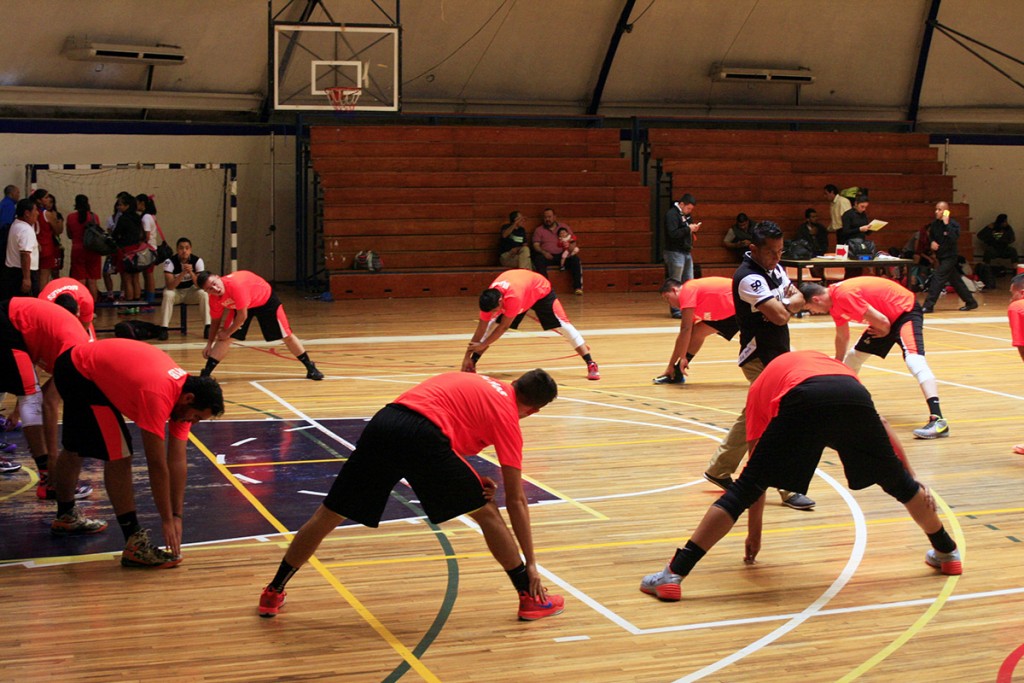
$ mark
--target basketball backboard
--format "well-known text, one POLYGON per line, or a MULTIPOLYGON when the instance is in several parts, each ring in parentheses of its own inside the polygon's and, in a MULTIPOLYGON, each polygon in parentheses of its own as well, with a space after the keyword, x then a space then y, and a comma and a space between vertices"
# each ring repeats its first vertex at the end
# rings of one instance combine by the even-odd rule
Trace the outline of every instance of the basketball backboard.
POLYGON ((362 92, 354 111, 398 111, 400 103, 399 88, 399 28, 392 26, 368 25, 274 24, 274 61, 273 68, 274 106, 276 110, 332 111, 325 87, 362 87, 362 92))

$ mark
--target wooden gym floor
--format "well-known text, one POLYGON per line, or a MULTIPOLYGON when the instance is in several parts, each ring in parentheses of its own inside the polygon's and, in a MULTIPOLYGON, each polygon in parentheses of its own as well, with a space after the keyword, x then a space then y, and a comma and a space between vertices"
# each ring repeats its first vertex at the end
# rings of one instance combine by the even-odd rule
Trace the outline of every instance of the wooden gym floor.
MULTIPOLYGON (((175 570, 144 572, 122 569, 117 562, 118 530, 111 527, 97 548, 47 536, 51 507, 34 499, 34 475, 19 435, 21 472, 0 478, 0 598, 5 610, 0 680, 329 681, 740 681, 797 679, 803 681, 1010 681, 1022 652, 1024 535, 1024 459, 1012 453, 1024 407, 1021 359, 1009 343, 1005 290, 980 295, 981 309, 959 314, 955 297, 944 297, 926 323, 926 354, 937 377, 952 438, 915 442, 910 431, 927 420, 923 397, 898 355, 865 365, 861 378, 902 437, 920 479, 936 491, 945 525, 962 547, 964 576, 944 578, 922 562, 928 543, 901 506, 876 489, 850 494, 833 451, 826 451, 809 494, 819 503, 813 512, 789 510, 770 494, 763 549, 755 566, 743 565, 744 519, 683 584, 683 601, 664 604, 638 591, 640 577, 661 568, 719 493, 700 477, 709 457, 745 399, 746 384, 735 364, 737 344, 709 337, 685 386, 653 386, 649 380, 664 368, 676 328, 656 294, 591 294, 562 300, 601 365, 602 380, 592 383, 564 340, 529 322, 497 343, 479 364, 480 371, 509 381, 528 368, 545 367, 560 383, 560 400, 523 422, 536 547, 549 589, 567 596, 564 614, 532 623, 515 620, 516 596, 468 518, 433 527, 417 517, 408 491, 396 496, 397 513, 377 531, 348 525, 335 531, 289 585, 288 602, 277 619, 258 619, 255 606, 293 531, 316 507, 364 420, 408 386, 434 373, 456 369, 476 318, 474 298, 321 303, 283 294, 290 320, 328 380, 310 383, 284 348, 235 348, 217 370, 229 405, 223 419, 197 427, 190 454, 185 561, 175 570)), ((814 315, 791 323, 794 347, 833 352, 831 319, 814 315)), ((201 338, 174 336, 162 346, 191 372, 201 368, 201 338)), ((85 474, 97 489, 85 507, 111 521, 98 469, 85 474)), ((140 511, 154 528, 143 461, 136 458, 140 511)))

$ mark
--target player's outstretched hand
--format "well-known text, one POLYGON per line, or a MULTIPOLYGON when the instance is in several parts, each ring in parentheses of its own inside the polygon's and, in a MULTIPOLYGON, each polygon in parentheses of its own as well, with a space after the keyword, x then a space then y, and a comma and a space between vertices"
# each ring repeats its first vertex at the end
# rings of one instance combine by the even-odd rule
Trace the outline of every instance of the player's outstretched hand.
POLYGON ((489 502, 493 500, 497 489, 497 485, 495 481, 489 477, 485 476, 481 476, 483 487, 483 494, 485 499, 489 502))

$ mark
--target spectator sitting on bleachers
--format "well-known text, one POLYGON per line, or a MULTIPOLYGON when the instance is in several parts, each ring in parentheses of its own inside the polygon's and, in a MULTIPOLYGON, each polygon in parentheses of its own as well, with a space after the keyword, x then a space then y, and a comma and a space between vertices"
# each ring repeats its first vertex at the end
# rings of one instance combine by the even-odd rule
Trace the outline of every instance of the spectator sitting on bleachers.
POLYGON ((499 262, 502 267, 509 268, 531 269, 531 256, 524 225, 525 219, 519 211, 512 211, 509 215, 509 223, 503 225, 500 230, 501 236, 499 247, 499 262))
POLYGON ((1013 228, 1009 225, 1006 214, 999 214, 994 222, 989 224, 978 233, 978 238, 984 245, 983 262, 987 264, 993 259, 1009 259, 1015 265, 1018 261, 1018 254, 1014 246, 1015 236, 1013 228))
POLYGON ((752 227, 750 220, 747 214, 741 212, 737 215, 735 224, 728 230, 723 239, 723 245, 728 249, 732 251, 737 263, 741 262, 750 244, 751 238, 750 231, 752 227))
POLYGON ((932 252, 929 234, 929 223, 920 228, 918 232, 908 240, 907 246, 904 251, 904 256, 913 259, 914 263, 909 269, 908 274, 907 288, 914 292, 924 291, 928 280, 937 263, 937 259, 932 252))
MULTIPOLYGON (((533 270, 542 276, 547 277, 547 266, 561 266, 561 254, 562 250, 558 236, 559 229, 564 228, 574 237, 571 228, 567 225, 559 222, 553 210, 549 208, 544 210, 542 224, 536 227, 533 233, 531 242, 533 247, 532 260, 533 270)), ((579 257, 574 255, 567 258, 564 266, 571 272, 573 289, 576 295, 583 295, 582 269, 579 257)))
POLYGON ((816 210, 812 208, 805 209, 805 221, 798 228, 796 234, 796 239, 802 239, 812 246, 812 250, 815 256, 821 256, 829 251, 829 239, 826 227, 817 222, 817 214, 816 210))

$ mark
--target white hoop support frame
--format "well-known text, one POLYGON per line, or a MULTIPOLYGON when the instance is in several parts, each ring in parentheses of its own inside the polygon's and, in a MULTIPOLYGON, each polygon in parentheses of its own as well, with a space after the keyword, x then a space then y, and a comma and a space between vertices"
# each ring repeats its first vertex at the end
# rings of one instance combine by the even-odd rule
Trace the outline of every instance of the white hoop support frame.
POLYGON ((358 87, 351 87, 342 86, 338 87, 328 87, 324 89, 331 105, 336 111, 353 111, 362 93, 362 88, 358 87))

